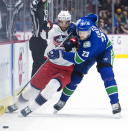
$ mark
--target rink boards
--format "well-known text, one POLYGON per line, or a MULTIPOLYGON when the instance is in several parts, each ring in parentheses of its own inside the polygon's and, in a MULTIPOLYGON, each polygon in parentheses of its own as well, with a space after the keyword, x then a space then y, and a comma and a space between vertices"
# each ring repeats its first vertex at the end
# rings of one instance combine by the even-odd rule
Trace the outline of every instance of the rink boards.
POLYGON ((22 88, 24 84, 28 81, 28 66, 29 62, 28 51, 28 46, 27 41, 25 41, 23 42, 16 43, 2 44, 0 46, 0 107, 3 107, 1 108, 0 109, 0 114, 2 113, 6 106, 12 102, 13 98, 12 96, 14 96, 15 92, 16 92, 22 88))
POLYGON ((116 58, 128 58, 128 35, 108 35, 110 40, 112 41, 115 55, 116 58))

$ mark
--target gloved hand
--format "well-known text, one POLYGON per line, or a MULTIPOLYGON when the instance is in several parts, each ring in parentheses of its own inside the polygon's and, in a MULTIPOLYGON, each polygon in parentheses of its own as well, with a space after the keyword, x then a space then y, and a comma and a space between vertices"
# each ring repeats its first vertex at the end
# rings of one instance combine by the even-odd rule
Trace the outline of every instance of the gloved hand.
POLYGON ((49 30, 51 30, 53 26, 53 24, 49 19, 47 25, 47 26, 49 30))
POLYGON ((71 34, 76 35, 76 25, 73 23, 71 23, 68 29, 68 34, 73 33, 71 34))
POLYGON ((71 38, 67 41, 65 43, 64 41, 63 47, 64 45, 65 51, 67 51, 68 52, 72 50, 73 47, 74 49, 74 47, 78 48, 78 39, 75 37, 71 38))
POLYGON ((55 59, 59 59, 57 58, 63 57, 63 50, 61 49, 54 49, 50 51, 49 51, 47 55, 48 55, 48 58, 54 60, 55 59))
POLYGON ((43 30, 47 32, 48 32, 52 29, 53 25, 51 21, 43 21, 42 24, 42 28, 41 26, 42 30, 43 30))

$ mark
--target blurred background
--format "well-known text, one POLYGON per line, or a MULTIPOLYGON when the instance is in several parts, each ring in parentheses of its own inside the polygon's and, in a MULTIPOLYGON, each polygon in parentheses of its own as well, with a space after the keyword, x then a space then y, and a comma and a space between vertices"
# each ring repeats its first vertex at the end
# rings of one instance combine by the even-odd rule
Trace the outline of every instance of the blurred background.
MULTIPOLYGON (((81 17, 86 15, 89 13, 95 13, 97 14, 99 18, 98 25, 105 33, 110 34, 128 34, 128 0, 50 0, 49 4, 48 5, 49 15, 49 19, 54 22, 56 22, 56 17, 60 10, 69 10, 72 15, 72 21, 74 21, 74 22, 81 17)), ((0 41, 8 41, 17 39, 16 35, 14 35, 18 32, 31 32, 32 30, 32 23, 30 15, 30 2, 33 0, 0 0, 0 41)))

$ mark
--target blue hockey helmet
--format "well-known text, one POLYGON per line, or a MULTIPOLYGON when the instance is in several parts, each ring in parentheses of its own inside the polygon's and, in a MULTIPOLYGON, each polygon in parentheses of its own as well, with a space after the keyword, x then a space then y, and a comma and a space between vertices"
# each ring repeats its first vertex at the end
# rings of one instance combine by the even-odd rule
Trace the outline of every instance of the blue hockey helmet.
POLYGON ((91 26, 96 25, 96 22, 98 18, 96 14, 89 14, 89 15, 82 17, 78 20, 76 24, 77 26, 77 31, 85 31, 89 30, 91 26))
POLYGON ((78 20, 76 28, 77 28, 77 31, 89 31, 93 25, 93 24, 90 20, 81 18, 82 19, 78 20))
POLYGON ((96 23, 98 19, 97 15, 95 14, 90 14, 88 15, 83 17, 83 19, 90 19, 88 20, 92 21, 92 23, 96 25, 96 23))

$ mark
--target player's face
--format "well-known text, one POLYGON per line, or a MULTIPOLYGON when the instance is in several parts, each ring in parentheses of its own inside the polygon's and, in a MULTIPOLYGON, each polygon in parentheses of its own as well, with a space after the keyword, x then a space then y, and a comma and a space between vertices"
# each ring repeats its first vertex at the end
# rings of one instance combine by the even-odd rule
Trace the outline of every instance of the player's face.
POLYGON ((68 28, 70 24, 70 21, 59 21, 59 25, 62 31, 66 31, 68 28))
POLYGON ((90 35, 90 31, 79 31, 78 34, 80 38, 80 40, 86 40, 90 35))

